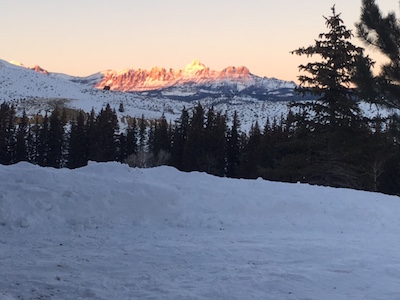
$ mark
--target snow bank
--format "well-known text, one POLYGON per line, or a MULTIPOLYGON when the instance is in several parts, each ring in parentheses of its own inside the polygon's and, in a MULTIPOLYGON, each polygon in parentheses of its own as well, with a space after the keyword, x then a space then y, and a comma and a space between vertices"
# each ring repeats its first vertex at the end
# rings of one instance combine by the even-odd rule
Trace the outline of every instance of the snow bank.
POLYGON ((135 169, 119 163, 91 163, 86 167, 75 170, 43 168, 25 163, 21 163, 11 166, 0 166, 0 225, 12 228, 57 227, 75 230, 123 225, 134 226, 198 227, 223 229, 239 226, 263 226, 271 230, 288 229, 298 229, 334 231, 400 231, 400 200, 396 197, 367 192, 297 184, 280 183, 261 180, 244 180, 220 178, 197 172, 184 173, 170 167, 160 167, 152 169, 135 169))
POLYGON ((239 299, 400 299, 399 283, 400 273, 399 237, 400 223, 400 198, 379 194, 298 184, 277 183, 260 180, 238 180, 214 177, 203 173, 184 173, 169 167, 149 169, 134 169, 118 163, 91 163, 86 167, 75 170, 43 168, 25 163, 0 167, 0 300, 29 299, 239 299))
POLYGON ((0 300, 14 300, 16 299, 6 294, 0 293, 0 300))

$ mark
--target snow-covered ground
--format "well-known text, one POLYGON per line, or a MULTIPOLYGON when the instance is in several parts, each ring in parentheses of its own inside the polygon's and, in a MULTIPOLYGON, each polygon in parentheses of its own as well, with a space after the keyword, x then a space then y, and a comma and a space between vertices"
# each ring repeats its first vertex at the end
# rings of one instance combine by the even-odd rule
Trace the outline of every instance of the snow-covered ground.
POLYGON ((169 167, 160 167, 152 169, 134 169, 118 163, 91 163, 86 167, 75 170, 43 168, 24 163, 11 166, 0 166, 0 300, 35 299, 277 299, 400 299, 400 198, 374 193, 297 184, 278 183, 261 180, 239 180, 214 177, 203 173, 184 173, 169 167))

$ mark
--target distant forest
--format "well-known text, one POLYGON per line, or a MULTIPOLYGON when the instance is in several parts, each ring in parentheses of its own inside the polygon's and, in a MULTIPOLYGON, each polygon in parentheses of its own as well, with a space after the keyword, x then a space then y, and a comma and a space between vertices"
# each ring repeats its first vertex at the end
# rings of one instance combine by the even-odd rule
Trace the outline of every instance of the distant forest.
POLYGON ((169 124, 163 115, 159 120, 131 119, 126 130, 121 131, 115 110, 108 105, 97 114, 80 112, 75 119, 67 121, 65 110, 56 109, 43 116, 29 121, 26 115, 17 118, 13 106, 5 102, 0 107, 0 164, 9 164, 26 161, 43 166, 76 168, 86 165, 89 160, 98 162, 117 161, 140 167, 150 167, 160 165, 171 165, 183 171, 200 171, 215 175, 236 178, 262 178, 276 181, 299 182, 337 187, 345 187, 400 195, 400 117, 395 113, 385 118, 380 116, 368 117, 362 115, 359 105, 361 101, 396 111, 400 110, 400 28, 394 13, 384 17, 373 0, 363 0, 361 21, 357 24, 357 34, 365 43, 374 47, 388 57, 389 61, 378 75, 372 75, 373 61, 364 54, 364 49, 353 45, 350 41, 354 34, 344 26, 342 20, 332 7, 332 16, 324 18, 328 33, 321 33, 313 45, 294 50, 291 54, 318 57, 317 61, 298 66, 301 72, 297 94, 313 94, 318 100, 289 103, 288 114, 278 119, 268 119, 265 124, 254 123, 248 133, 240 130, 240 121, 235 113, 231 120, 222 112, 209 108, 205 108, 199 103, 191 110, 183 109, 180 118, 169 124))
POLYGON ((292 112, 278 119, 269 120, 261 126, 256 121, 248 133, 240 131, 240 122, 236 114, 231 121, 232 126, 227 126, 227 116, 210 108, 206 110, 199 104, 191 111, 183 109, 180 117, 172 124, 167 122, 163 115, 159 120, 132 119, 125 132, 120 132, 118 119, 115 111, 108 105, 97 114, 93 110, 89 115, 81 111, 76 119, 66 122, 66 113, 57 109, 42 118, 37 117, 29 122, 26 114, 21 118, 15 116, 15 109, 5 102, 0 107, 0 163, 5 165, 25 161, 45 167, 64 168, 74 168, 85 166, 89 160, 98 162, 117 161, 136 167, 151 167, 161 165, 171 165, 183 171, 200 171, 215 175, 236 178, 262 178, 275 181, 298 182, 385 192, 392 194, 400 194, 400 154, 398 140, 399 132, 394 126, 394 122, 377 118, 373 120, 362 120, 337 132, 329 132, 325 125, 315 131, 300 123, 292 112))

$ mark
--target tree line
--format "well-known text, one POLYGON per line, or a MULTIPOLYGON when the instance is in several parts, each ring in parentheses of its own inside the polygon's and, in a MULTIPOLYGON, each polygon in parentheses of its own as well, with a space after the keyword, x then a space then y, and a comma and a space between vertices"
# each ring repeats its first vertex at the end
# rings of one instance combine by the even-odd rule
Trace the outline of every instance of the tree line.
POLYGON ((77 168, 86 165, 89 160, 98 162, 117 161, 139 167, 151 167, 163 164, 173 166, 183 171, 200 171, 215 175, 236 178, 262 178, 270 180, 292 182, 302 182, 340 187, 346 187, 397 194, 400 192, 400 154, 397 143, 398 133, 391 123, 379 118, 366 122, 362 121, 336 133, 329 133, 326 128, 312 130, 304 124, 299 122, 296 114, 291 111, 284 117, 269 119, 262 126, 256 121, 248 132, 240 130, 240 122, 236 113, 229 121, 227 115, 216 111, 212 108, 207 110, 199 103, 191 110, 183 109, 180 116, 173 124, 168 122, 164 116, 157 120, 131 119, 126 129, 121 132, 115 110, 108 105, 97 114, 93 111, 89 113, 80 112, 76 118, 67 122, 64 111, 57 109, 42 118, 36 117, 29 121, 25 113, 23 117, 16 117, 15 109, 5 101, 0 107, 0 159, 2 164, 11 164, 24 161, 46 167, 63 168, 77 168))
POLYGON ((97 114, 80 112, 74 120, 66 121, 65 113, 57 109, 41 118, 37 117, 29 123, 25 113, 21 118, 16 118, 14 108, 5 102, 0 106, 0 163, 9 164, 24 160, 43 166, 76 168, 86 165, 89 160, 101 162, 116 161, 128 163, 133 166, 146 167, 164 164, 173 166, 183 171, 201 171, 218 176, 238 178, 262 178, 270 180, 316 184, 352 188, 396 194, 400 194, 400 122, 398 116, 394 113, 385 118, 378 115, 369 117, 362 114, 360 107, 361 101, 389 109, 400 109, 400 37, 400 29, 393 13, 384 18, 374 0, 363 0, 361 22, 357 25, 358 37, 387 55, 389 61, 378 75, 372 75, 373 61, 364 53, 364 49, 351 44, 352 35, 333 6, 331 16, 325 17, 326 33, 320 34, 313 45, 293 50, 292 54, 318 57, 317 61, 298 66, 302 73, 299 77, 300 84, 296 90, 299 94, 316 96, 317 100, 294 102, 289 105, 288 114, 276 119, 268 119, 265 124, 254 123, 248 133, 240 129, 240 121, 236 113, 228 119, 227 115, 212 108, 205 108, 199 103, 191 110, 183 109, 179 118, 172 124, 163 116, 158 120, 132 119, 125 130, 120 130, 116 112, 108 105, 97 114))

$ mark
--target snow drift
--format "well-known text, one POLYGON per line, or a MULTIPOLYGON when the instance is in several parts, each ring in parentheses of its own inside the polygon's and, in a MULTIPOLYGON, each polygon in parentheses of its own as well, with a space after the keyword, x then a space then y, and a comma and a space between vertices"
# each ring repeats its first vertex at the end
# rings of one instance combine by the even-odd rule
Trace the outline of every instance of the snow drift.
POLYGON ((161 226, 183 227, 190 226, 213 228, 243 226, 264 226, 271 229, 312 229, 317 227, 324 230, 346 230, 376 231, 383 230, 400 231, 400 222, 396 216, 400 209, 400 202, 397 198, 374 193, 297 184, 278 183, 261 180, 244 180, 220 178, 197 172, 189 174, 180 172, 170 167, 162 167, 151 169, 134 169, 119 163, 90 163, 87 167, 75 170, 43 168, 25 163, 20 163, 14 166, 1 167, 0 218, 2 225, 14 227, 57 226, 83 229, 124 224, 137 225, 155 224, 161 226))
POLYGON ((91 163, 86 167, 77 170, 43 168, 24 163, 11 166, 0 166, 0 300, 29 299, 369 299, 399 299, 400 257, 398 249, 400 245, 400 202, 398 197, 352 190, 254 180, 245 180, 220 178, 197 172, 184 173, 170 167, 160 167, 152 169, 134 169, 120 163, 91 163))

